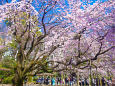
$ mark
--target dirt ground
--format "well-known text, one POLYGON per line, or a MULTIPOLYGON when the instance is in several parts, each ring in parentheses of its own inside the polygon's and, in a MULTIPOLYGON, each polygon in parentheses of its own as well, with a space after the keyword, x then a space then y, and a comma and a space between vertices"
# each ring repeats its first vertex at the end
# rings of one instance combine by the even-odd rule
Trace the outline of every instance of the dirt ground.
MULTIPOLYGON (((52 86, 50 85, 45 85, 33 84, 28 84, 23 86, 52 86)), ((0 84, 0 86, 13 86, 10 84, 0 84)), ((54 85, 57 86, 61 86, 59 85, 54 85)), ((75 85, 74 85, 72 86, 77 86, 75 85)))
MULTIPOLYGON (((33 84, 27 84, 23 86, 52 86, 50 85, 45 85, 33 84)), ((10 84, 0 84, 0 86, 13 86, 10 84)), ((59 85, 58 84, 58 86, 59 86, 59 85)))

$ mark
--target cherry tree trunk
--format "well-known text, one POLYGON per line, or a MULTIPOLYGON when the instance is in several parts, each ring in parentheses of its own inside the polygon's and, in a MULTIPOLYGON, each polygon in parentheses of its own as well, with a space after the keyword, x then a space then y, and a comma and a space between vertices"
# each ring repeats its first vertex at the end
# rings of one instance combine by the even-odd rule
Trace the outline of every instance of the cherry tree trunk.
POLYGON ((12 86, 23 86, 23 84, 24 78, 22 76, 21 79, 18 75, 17 77, 17 74, 16 74, 13 79, 12 82, 12 86))
POLYGON ((23 79, 19 79, 16 84, 16 86, 23 86, 23 79))

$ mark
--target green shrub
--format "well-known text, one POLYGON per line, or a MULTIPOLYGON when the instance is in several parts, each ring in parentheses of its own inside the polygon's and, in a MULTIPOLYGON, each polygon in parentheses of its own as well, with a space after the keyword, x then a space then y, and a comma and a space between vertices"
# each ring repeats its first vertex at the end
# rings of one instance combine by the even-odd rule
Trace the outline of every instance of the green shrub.
POLYGON ((6 77, 4 78, 2 83, 7 84, 13 83, 12 82, 13 76, 8 76, 10 77, 6 77))

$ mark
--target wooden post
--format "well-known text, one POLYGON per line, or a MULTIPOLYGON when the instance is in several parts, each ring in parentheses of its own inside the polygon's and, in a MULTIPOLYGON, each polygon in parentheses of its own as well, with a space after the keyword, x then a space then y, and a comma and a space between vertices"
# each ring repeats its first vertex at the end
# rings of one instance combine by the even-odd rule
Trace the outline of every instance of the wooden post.
POLYGON ((84 86, 86 86, 85 77, 84 79, 84 86))
POLYGON ((79 86, 79 71, 77 71, 77 86, 79 86))
POLYGON ((56 72, 54 76, 55 76, 55 85, 57 85, 56 74, 56 72))
POLYGON ((100 76, 100 86, 102 86, 102 78, 100 76))
POLYGON ((50 86, 51 84, 51 75, 50 77, 50 86))
POLYGON ((61 78, 62 82, 62 86, 63 86, 63 73, 62 71, 62 75, 61 77, 62 79, 61 78))
POLYGON ((64 86, 65 86, 65 74, 63 74, 63 81, 64 79, 63 83, 64 81, 64 86))

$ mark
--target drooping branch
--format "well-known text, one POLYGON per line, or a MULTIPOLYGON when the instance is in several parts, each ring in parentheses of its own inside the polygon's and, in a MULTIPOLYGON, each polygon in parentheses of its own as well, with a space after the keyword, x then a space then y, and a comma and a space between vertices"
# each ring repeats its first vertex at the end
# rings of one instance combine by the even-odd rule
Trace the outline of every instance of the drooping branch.
POLYGON ((39 55, 38 56, 36 60, 40 59, 38 58, 42 56, 48 57, 60 46, 58 45, 55 46, 52 46, 50 50, 46 51, 45 51, 39 55))
POLYGON ((100 51, 100 55, 104 54, 105 53, 114 48, 115 48, 115 46, 111 46, 111 47, 101 52, 100 51))
POLYGON ((104 54, 110 50, 115 47, 115 46, 113 46, 109 48, 102 52, 101 53, 102 47, 102 43, 101 45, 98 52, 97 53, 94 57, 95 58, 89 59, 88 59, 81 61, 77 62, 76 66, 82 64, 80 63, 89 62, 87 61, 91 60, 94 61, 92 60, 97 60, 98 56, 102 55, 103 54, 104 54))

